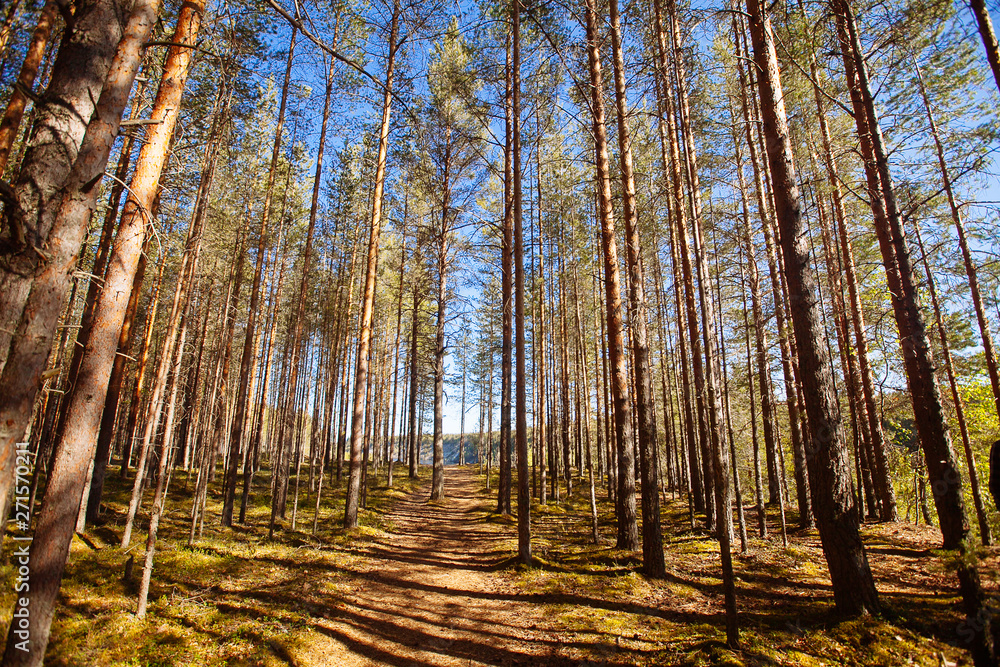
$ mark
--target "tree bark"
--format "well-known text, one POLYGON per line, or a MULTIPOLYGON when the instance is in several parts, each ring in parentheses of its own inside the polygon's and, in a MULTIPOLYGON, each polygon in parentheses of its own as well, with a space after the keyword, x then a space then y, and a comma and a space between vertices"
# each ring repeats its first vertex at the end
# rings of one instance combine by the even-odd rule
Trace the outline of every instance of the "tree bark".
MULTIPOLYGON (((63 41, 43 101, 35 111, 36 119, 15 187, 16 198, 7 207, 4 229, 0 230, 0 415, 0 500, 0 516, 5 516, 14 476, 14 448, 25 432, 48 357, 55 324, 62 307, 62 300, 69 288, 68 277, 74 269, 84 230, 77 229, 68 237, 50 237, 64 199, 64 187, 76 161, 88 122, 93 116, 122 34, 122 10, 116 0, 85 0, 75 9, 75 31, 63 41), (47 292, 41 286, 58 280, 47 292)), ((95 125, 94 154, 80 162, 80 171, 91 169, 102 148, 95 125)), ((122 97, 127 96, 133 79, 124 83, 118 75, 115 82, 122 97)), ((109 107, 102 111, 107 123, 124 110, 124 100, 115 115, 109 107)))
POLYGON ((73 30, 63 41, 52 69, 51 79, 34 112, 35 120, 17 178, 13 186, 15 196, 4 216, 4 229, 0 230, 0 371, 4 367, 12 341, 12 334, 21 319, 34 277, 46 269, 50 235, 61 205, 63 189, 76 159, 89 121, 93 116, 120 39, 124 23, 123 8, 118 0, 86 0, 76 7, 73 30))
POLYGON ((633 366, 635 375, 635 387, 640 463, 642 518, 642 544, 644 571, 648 577, 661 578, 666 574, 660 518, 660 504, 657 489, 659 473, 658 465, 656 417, 646 318, 645 276, 636 208, 636 190, 628 122, 628 112, 625 85, 625 66, 622 48, 621 25, 618 8, 618 0, 610 0, 609 6, 616 106, 626 239, 627 263, 630 274, 629 284, 633 366))
POLYGON ((357 355, 356 360, 350 447, 350 468, 345 509, 344 525, 348 528, 356 527, 361 477, 361 440, 365 406, 364 401, 368 380, 368 361, 372 327, 372 317, 374 306, 376 274, 382 218, 382 210, 390 125, 395 58, 399 45, 399 22, 401 10, 399 0, 394 1, 390 30, 381 126, 377 158, 364 290, 360 315, 357 355))
POLYGON ((514 319, 515 339, 516 387, 516 410, 515 443, 518 465, 518 492, 517 497, 519 562, 529 565, 532 559, 531 550, 530 495, 528 461, 527 424, 527 386, 528 380, 525 370, 525 285, 522 219, 520 109, 520 18, 521 0, 513 0, 514 6, 512 21, 512 67, 513 71, 512 116, 512 156, 514 211, 514 225, 513 234, 515 309, 514 319))
MULTIPOLYGON (((68 422, 72 427, 56 445, 57 455, 43 501, 30 558, 34 587, 29 630, 32 639, 27 652, 17 650, 17 633, 10 631, 3 662, 12 665, 40 665, 45 653, 55 602, 79 508, 87 471, 91 462, 108 381, 131 284, 145 235, 145 228, 176 121, 192 51, 189 45, 197 34, 204 5, 189 1, 178 16, 178 27, 167 60, 152 117, 160 123, 152 126, 138 163, 107 279, 95 312, 95 324, 73 393, 69 396, 68 422)), ((78 236, 68 256, 71 271, 80 239, 96 200, 97 175, 103 174, 112 139, 116 134, 127 96, 139 64, 138 55, 155 18, 156 5, 155 0, 135 6, 126 28, 127 39, 120 46, 107 84, 97 105, 101 113, 90 125, 72 174, 68 191, 77 197, 66 196, 55 229, 55 239, 78 236)), ((60 302, 63 292, 55 283, 60 302)))
POLYGON ((607 331, 610 361, 613 408, 615 419, 615 442, 618 455, 617 524, 617 548, 633 551, 640 548, 635 503, 635 474, 632 447, 631 409, 624 346, 624 329, 619 268, 610 177, 610 166, 603 94, 603 79, 599 50, 599 41, 595 1, 587 0, 586 7, 587 48, 591 86, 591 107, 597 170, 596 174, 605 276, 607 331))
POLYGON ((839 612, 855 615, 879 611, 878 597, 859 531, 858 507, 853 503, 848 457, 843 441, 840 414, 833 393, 832 371, 824 349, 815 277, 811 266, 801 213, 801 206, 774 44, 769 21, 764 15, 760 0, 748 0, 747 4, 761 105, 764 134, 788 282, 792 316, 809 424, 814 431, 808 441, 811 445, 806 462, 809 467, 813 504, 822 544, 829 565, 835 603, 839 612))

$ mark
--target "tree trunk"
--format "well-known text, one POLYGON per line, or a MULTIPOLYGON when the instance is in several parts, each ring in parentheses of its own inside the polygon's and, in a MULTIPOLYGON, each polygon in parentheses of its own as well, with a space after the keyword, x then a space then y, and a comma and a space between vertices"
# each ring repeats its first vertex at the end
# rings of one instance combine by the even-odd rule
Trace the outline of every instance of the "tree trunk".
POLYGON ((926 286, 930 296, 943 357, 955 410, 955 419, 958 424, 966 458, 974 504, 980 529, 981 543, 988 547, 992 541, 989 521, 983 501, 975 459, 971 444, 965 416, 964 403, 959 392, 947 334, 938 297, 934 278, 918 227, 914 225, 915 235, 927 281, 926 286))
POLYGON ((814 430, 809 439, 811 447, 807 457, 817 524, 830 571, 837 610, 848 615, 879 611, 878 597, 859 531, 858 512, 852 496, 848 457, 843 441, 839 409, 834 399, 832 371, 823 347, 817 291, 801 214, 801 206, 774 44, 769 21, 759 0, 749 0, 747 4, 756 67, 766 145, 792 308, 791 313, 810 425, 814 430))
POLYGON ((522 218, 520 108, 520 0, 515 0, 512 23, 512 67, 513 71, 512 116, 512 167, 513 171, 514 223, 513 235, 515 308, 514 316, 516 380, 516 412, 515 443, 518 465, 518 492, 517 497, 519 562, 530 565, 531 559, 530 490, 529 485, 527 426, 527 376, 525 372, 525 287, 522 218))
POLYGON ((263 205, 257 253, 256 269, 250 298, 244 342, 240 364, 240 375, 226 461, 221 522, 225 526, 232 526, 238 468, 249 393, 249 388, 253 362, 256 330, 259 313, 264 264, 268 239, 268 227, 271 214, 273 190, 280 155, 281 141, 297 29, 293 27, 290 38, 284 82, 282 89, 273 147, 263 205))
POLYGON ((419 308, 421 302, 418 285, 414 285, 413 292, 413 305, 411 315, 410 360, 409 421, 409 476, 412 480, 418 477, 419 454, 420 444, 418 437, 418 412, 417 407, 419 372, 418 350, 419 332, 419 308))
POLYGON ((1000 90, 1000 48, 987 7, 984 0, 970 0, 970 4, 976 19, 978 28, 996 85, 1000 90))
MULTIPOLYGON (((172 426, 180 377, 187 326, 187 315, 180 314, 184 321, 180 324, 179 343, 176 348, 169 374, 173 376, 173 389, 167 413, 159 456, 156 487, 150 514, 150 521, 145 548, 145 556, 137 603, 136 618, 144 619, 147 606, 148 594, 153 566, 159 523, 166 501, 166 487, 174 456, 174 448, 172 444, 173 431, 172 426)), ((187 303, 181 310, 187 310, 187 303)))
POLYGON ((361 440, 365 406, 364 401, 368 380, 368 362, 375 294, 375 285, 382 217, 382 209, 391 113, 395 58, 399 45, 400 2, 396 0, 393 7, 389 39, 381 125, 377 158, 364 290, 358 330, 358 348, 356 360, 350 447, 350 468, 345 509, 344 525, 348 528, 356 527, 361 477, 361 440))
POLYGON ((613 407, 615 418, 615 441, 618 455, 617 524, 617 547, 633 551, 640 548, 635 503, 635 474, 632 447, 631 409, 624 346, 624 328, 617 249, 610 177, 610 167, 603 95, 603 78, 600 60, 597 18, 594 0, 587 0, 586 11, 587 47, 591 87, 591 106, 597 169, 597 184, 604 264, 608 344, 610 360, 613 407))
MULTIPOLYGON (((441 194, 443 203, 439 233, 437 256, 438 279, 437 294, 437 312, 435 346, 433 421, 431 500, 442 500, 444 495, 443 411, 444 407, 444 384, 445 328, 447 292, 446 288, 449 223, 449 212, 451 201, 451 180, 452 130, 449 126, 445 132, 445 144, 444 169, 441 194)), ((504 443, 500 442, 501 451, 504 443)))
POLYGON ((513 314, 513 224, 514 210, 512 149, 514 140, 512 115, 513 81, 514 74, 512 69, 510 40, 508 37, 506 53, 504 112, 505 116, 504 179, 504 211, 501 253, 501 288, 502 310, 500 435, 501 445, 497 513, 510 515, 512 478, 511 455, 512 356, 513 314))
MULTIPOLYGON (((715 525, 715 504, 714 479, 711 469, 711 430, 702 346, 698 323, 694 277, 695 273, 692 267, 687 226, 686 204, 683 192, 684 176, 674 110, 671 95, 668 99, 668 124, 671 148, 671 162, 677 246, 677 251, 683 275, 685 312, 695 390, 695 407, 697 418, 697 438, 690 441, 700 452, 701 465, 697 473, 702 485, 702 494, 695 501, 695 509, 706 513, 706 525, 711 531, 715 525)), ((676 3, 668 2, 668 18, 671 29, 671 62, 679 97, 678 106, 685 104, 686 96, 682 56, 676 21, 676 3)), ((697 452, 689 458, 697 466, 697 452)))
MULTIPOLYGON (((86 160, 76 160, 89 122, 101 97, 106 101, 101 113, 104 123, 115 123, 109 136, 114 137, 134 75, 118 72, 109 83, 109 97, 102 93, 122 32, 121 6, 114 0, 85 0, 75 9, 75 32, 63 41, 43 101, 35 111, 35 123, 15 188, 15 201, 8 203, 6 217, 8 228, 0 232, 0 500, 0 516, 7 516, 7 502, 14 479, 15 443, 21 440, 29 421, 50 350, 51 342, 86 226, 69 230, 68 236, 50 236, 68 191, 65 187, 71 172, 78 174, 76 189, 86 182, 78 177, 85 170, 88 176, 103 173, 108 154, 99 160, 101 151, 109 151, 108 125, 95 126, 86 160), (21 318, 30 299, 31 317, 21 318), (113 109, 121 97, 121 105, 113 109)), ((138 66, 138 52, 133 65, 138 66)))
MULTIPOLYGON (((193 1, 182 8, 164 72, 151 117, 160 123, 152 125, 139 159, 105 285, 95 312, 95 325, 74 391, 69 397, 68 422, 72 427, 56 445, 57 456, 43 500, 31 553, 32 582, 38 585, 33 591, 29 631, 32 639, 28 652, 18 651, 16 631, 9 632, 4 665, 40 665, 47 643, 56 598, 69 549, 86 475, 91 461, 111 369, 133 277, 145 235, 145 228, 177 118, 192 51, 191 46, 198 31, 203 5, 193 1)), ((58 239, 64 231, 80 238, 96 199, 96 174, 102 174, 139 61, 138 54, 152 26, 156 11, 155 0, 136 6, 126 28, 127 39, 122 43, 113 65, 112 74, 98 104, 101 114, 90 125, 71 179, 77 198, 66 197, 55 230, 58 239)), ((69 270, 74 265, 79 239, 70 253, 69 270)), ((60 302, 63 290, 57 290, 60 302)))
MULTIPOLYGON (((59 239, 49 240, 63 199, 64 187, 76 160, 88 123, 93 116, 123 32, 123 8, 117 0, 84 0, 75 9, 73 31, 64 39, 53 67, 49 84, 34 112, 34 123, 6 215, 7 228, 0 233, 0 372, 4 367, 34 279, 51 265, 51 248, 59 239)), ((4 414, 0 450, 7 454, 7 431, 13 427, 16 442, 27 423, 27 416, 11 419, 4 414)), ((1 467, 0 479, 5 479, 7 468, 1 467)), ((0 455, 0 466, 7 459, 0 455)), ((5 497, 7 488, 0 488, 5 497)))
POLYGON ((645 279, 636 208, 636 189, 633 170, 631 143, 627 119, 628 113, 625 85, 625 66, 623 54, 618 0, 610 0, 610 13, 616 109, 626 235, 627 263, 630 274, 630 302, 632 355, 634 368, 640 464, 642 515, 642 542, 644 570, 647 576, 660 579, 666 574, 660 520, 659 495, 657 491, 658 465, 656 417, 646 319, 645 279))
MULTIPOLYGON (((863 404, 857 406, 858 413, 867 423, 868 444, 872 453, 884 452, 886 447, 877 405, 865 331, 865 322, 857 280, 853 252, 847 230, 847 219, 843 206, 843 196, 821 92, 814 84, 814 96, 816 100, 824 151, 824 160, 831 189, 835 218, 838 227, 841 253, 850 301, 851 318, 858 359, 858 371, 863 399, 863 404)), ((889 470, 879 467, 864 474, 859 483, 875 485, 878 497, 879 515, 883 521, 895 520, 895 501, 889 495, 892 481, 887 478, 889 470)))
MULTIPOLYGON (((960 247, 983 345, 985 359, 994 397, 996 412, 1000 416, 1000 373, 989 323, 986 314, 975 265, 972 258, 964 223, 953 192, 951 175, 946 162, 943 147, 920 71, 917 69, 919 85, 931 132, 934 139, 943 184, 948 200, 949 206, 958 237, 960 247)), ((982 0, 973 0, 973 5, 981 4, 982 0)), ((997 45, 994 38, 994 50, 997 45)))
POLYGON ((938 388, 934 374, 934 365, 914 280, 900 213, 897 206, 885 148, 852 9, 848 0, 833 0, 830 6, 835 18, 865 164, 875 229, 887 274, 887 280, 902 347, 904 365, 912 399, 916 428, 924 453, 939 519, 945 549, 956 550, 959 556, 957 571, 971 638, 973 659, 977 666, 995 664, 995 650, 991 637, 990 620, 976 565, 966 561, 969 529, 962 497, 961 478, 948 435, 938 388))
MULTIPOLYGON (((162 281, 165 264, 161 262, 148 304, 145 316, 144 330, 142 346, 134 373, 136 377, 129 403, 129 413, 121 437, 124 442, 122 450, 122 458, 119 474, 121 480, 125 479, 131 460, 135 432, 140 410, 145 403, 143 395, 146 373, 153 348, 153 337, 161 292, 162 281)), ((147 263, 145 251, 140 259, 133 283, 133 291, 142 282, 147 263)), ((141 295, 135 295, 137 302, 141 295)), ((144 249, 148 247, 148 238, 144 249)), ((109 402, 106 398, 105 405, 109 402)), ((112 433, 108 437, 114 437, 112 433)))
MULTIPOLYGON (((333 86, 333 59, 328 67, 320 134, 318 144, 311 202, 305 247, 302 257, 303 264, 293 325, 292 340, 292 354, 290 364, 290 378, 287 386, 293 396, 297 391, 299 382, 299 362, 302 352, 302 334, 306 296, 310 273, 313 239, 318 211, 324 153, 333 86)), ((339 20, 339 13, 334 32, 334 48, 336 48, 339 20)), ((248 477, 252 472, 244 464, 244 479, 248 477)), ((298 475, 296 481, 296 510, 297 506, 298 475)), ((293 416, 290 414, 285 417, 290 420, 293 416)), ((289 420, 288 428, 294 427, 289 420)), ((293 514, 292 531, 295 522, 293 514)))
POLYGON ((28 95, 32 90, 53 26, 56 21, 60 7, 60 0, 46 0, 39 15, 38 22, 29 42, 25 58, 15 84, 6 109, 0 122, 0 176, 5 171, 12 146, 17 135, 26 106, 29 99, 28 95))

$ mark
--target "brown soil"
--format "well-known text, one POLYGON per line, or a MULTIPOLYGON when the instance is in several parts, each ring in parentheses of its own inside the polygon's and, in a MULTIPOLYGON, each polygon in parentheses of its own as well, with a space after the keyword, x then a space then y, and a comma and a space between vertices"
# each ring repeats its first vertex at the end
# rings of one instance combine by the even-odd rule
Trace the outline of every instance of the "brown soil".
POLYGON ((355 585, 331 606, 313 607, 312 614, 320 616, 314 628, 327 637, 299 656, 301 663, 352 666, 385 665, 403 666, 446 665, 575 665, 579 663, 561 655, 565 640, 551 626, 543 607, 526 598, 500 593, 498 579, 492 572, 507 564, 506 538, 485 520, 487 513, 482 510, 481 479, 469 468, 452 467, 447 469, 444 502, 429 504, 425 488, 395 503, 386 517, 391 527, 387 536, 363 546, 360 559, 349 574, 355 585))

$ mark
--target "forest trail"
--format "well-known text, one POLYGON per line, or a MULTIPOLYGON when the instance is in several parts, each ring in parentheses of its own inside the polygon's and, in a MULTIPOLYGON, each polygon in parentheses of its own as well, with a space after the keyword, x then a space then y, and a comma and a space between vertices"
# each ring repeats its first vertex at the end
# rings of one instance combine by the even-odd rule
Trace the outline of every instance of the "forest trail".
POLYGON ((564 646, 556 629, 549 626, 540 597, 503 595, 493 572, 504 565, 509 553, 508 536, 483 520, 487 514, 482 508, 481 480, 472 468, 448 467, 445 476, 445 501, 429 503, 429 478, 416 491, 395 502, 385 517, 390 525, 383 536, 360 547, 359 560, 351 569, 352 589, 339 594, 335 605, 310 605, 309 612, 317 619, 314 629, 324 637, 304 651, 294 651, 295 664, 345 666, 393 665, 398 667, 441 665, 576 665, 580 662, 559 654, 564 646))

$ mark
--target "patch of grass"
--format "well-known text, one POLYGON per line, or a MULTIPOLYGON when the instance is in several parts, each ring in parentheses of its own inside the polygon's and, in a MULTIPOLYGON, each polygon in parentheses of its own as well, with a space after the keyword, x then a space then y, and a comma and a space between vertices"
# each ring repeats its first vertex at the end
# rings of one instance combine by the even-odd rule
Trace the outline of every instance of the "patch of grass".
MULTIPOLYGON (((305 470, 300 481, 296 523, 293 530, 294 476, 291 483, 286 518, 279 520, 273 538, 267 538, 270 515, 269 479, 266 472, 257 474, 247 508, 247 522, 228 530, 220 527, 222 468, 207 495, 203 533, 189 546, 190 509, 195 479, 181 470, 174 473, 160 528, 146 619, 134 616, 138 580, 142 569, 142 553, 152 492, 147 492, 134 528, 131 548, 122 549, 119 544, 132 484, 109 474, 101 523, 73 541, 46 657, 46 665, 67 666, 162 667, 180 665, 215 666, 288 665, 297 648, 316 639, 308 600, 312 594, 337 596, 350 588, 343 573, 360 561, 353 545, 383 537, 392 524, 384 517, 391 504, 417 488, 421 481, 409 479, 403 466, 397 466, 393 489, 385 488, 385 468, 369 478, 368 506, 359 512, 359 527, 349 530, 342 529, 344 485, 325 483, 316 535, 312 531, 316 501, 305 470), (132 580, 123 581, 124 564, 133 555, 135 562, 132 580)), ((8 555, 0 561, 0 607, 12 609, 14 571, 8 555)))
MULTIPOLYGON (((742 643, 738 652, 727 648, 718 540, 702 530, 692 530, 686 502, 669 498, 662 505, 667 578, 653 581, 642 576, 640 555, 606 546, 615 537, 615 513, 599 488, 599 525, 604 545, 594 545, 590 538, 590 510, 587 486, 580 486, 569 499, 533 506, 533 549, 538 561, 533 567, 508 570, 504 581, 512 593, 540 595, 549 615, 557 617, 566 632, 581 634, 596 645, 607 646, 606 664, 662 665, 940 665, 939 655, 955 665, 971 664, 967 653, 959 646, 953 630, 962 619, 954 590, 942 596, 939 582, 950 577, 946 556, 919 547, 924 535, 900 524, 865 527, 865 538, 870 547, 884 547, 897 562, 872 551, 869 556, 887 614, 844 621, 836 619, 827 567, 815 530, 790 533, 788 547, 781 546, 776 509, 769 508, 770 540, 765 542, 751 535, 748 553, 733 552, 742 643), (901 568, 919 573, 910 589, 897 590, 901 568)), ((998 566, 994 555, 983 566, 984 573, 998 566)))

